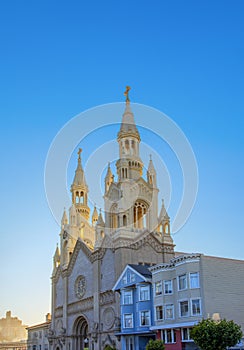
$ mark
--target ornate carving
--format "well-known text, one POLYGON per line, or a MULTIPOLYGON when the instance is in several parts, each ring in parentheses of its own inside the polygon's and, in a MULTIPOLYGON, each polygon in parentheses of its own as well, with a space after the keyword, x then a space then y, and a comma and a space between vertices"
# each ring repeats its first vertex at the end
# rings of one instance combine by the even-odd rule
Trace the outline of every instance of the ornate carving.
POLYGON ((90 259, 92 263, 96 261, 96 260, 100 260, 104 257, 106 249, 105 248, 101 248, 92 253, 91 257, 90 258, 90 259))
POLYGON ((61 306, 55 309, 55 318, 58 318, 63 316, 63 307, 61 306))
POLYGON ((100 294, 100 305, 103 305, 115 302, 115 295, 113 291, 107 291, 105 292, 100 294))
POLYGON ((77 297, 77 298, 82 299, 82 298, 84 295, 86 291, 86 280, 84 276, 82 275, 81 275, 76 278, 74 289, 75 287, 75 293, 77 297))
POLYGON ((114 325, 115 319, 115 313, 113 308, 111 307, 109 307, 105 309, 103 313, 103 318, 102 318, 107 329, 109 329, 114 325))
POLYGON ((93 308, 93 297, 88 297, 90 298, 86 298, 78 302, 73 303, 68 305, 68 315, 77 313, 78 312, 83 312, 85 311, 93 308))

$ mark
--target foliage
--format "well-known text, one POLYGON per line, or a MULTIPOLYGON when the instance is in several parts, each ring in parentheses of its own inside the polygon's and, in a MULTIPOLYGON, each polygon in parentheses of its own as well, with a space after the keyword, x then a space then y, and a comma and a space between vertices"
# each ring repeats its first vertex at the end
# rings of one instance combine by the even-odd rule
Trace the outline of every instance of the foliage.
POLYGON ((165 349, 164 342, 161 340, 153 340, 151 338, 146 346, 146 350, 163 350, 165 349))
POLYGON ((104 349, 105 350, 116 350, 116 348, 109 346, 111 345, 106 345, 104 349))
POLYGON ((232 321, 228 321, 224 319, 219 321, 215 321, 211 319, 203 319, 200 323, 193 327, 190 333, 190 337, 194 340, 195 344, 199 346, 203 350, 224 350, 228 347, 234 346, 241 340, 242 334, 241 327, 232 321))

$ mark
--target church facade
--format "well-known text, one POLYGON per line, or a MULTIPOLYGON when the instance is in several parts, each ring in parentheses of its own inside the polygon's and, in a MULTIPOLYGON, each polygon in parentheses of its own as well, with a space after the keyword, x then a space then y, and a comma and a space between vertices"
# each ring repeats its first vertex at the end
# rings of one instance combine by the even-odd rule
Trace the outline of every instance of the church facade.
POLYGON ((117 176, 113 175, 109 164, 104 183, 104 210, 98 213, 96 207, 91 209, 88 204, 88 185, 82 165, 80 149, 78 153, 78 161, 73 182, 71 186, 72 204, 67 215, 65 210, 61 221, 60 243, 55 252, 53 260, 52 285, 52 318, 48 336, 50 350, 78 350, 86 349, 99 350, 103 349, 108 345, 117 349, 121 348, 120 339, 116 334, 120 329, 120 298, 119 293, 113 291, 113 287, 127 264, 133 264, 152 265, 167 262, 174 257, 174 245, 170 233, 170 220, 163 203, 159 209, 158 200, 157 174, 151 158, 147 170, 146 179, 143 178, 143 163, 140 157, 140 135, 136 126, 127 91, 126 96, 125 110, 117 137, 119 154, 116 164, 117 176))

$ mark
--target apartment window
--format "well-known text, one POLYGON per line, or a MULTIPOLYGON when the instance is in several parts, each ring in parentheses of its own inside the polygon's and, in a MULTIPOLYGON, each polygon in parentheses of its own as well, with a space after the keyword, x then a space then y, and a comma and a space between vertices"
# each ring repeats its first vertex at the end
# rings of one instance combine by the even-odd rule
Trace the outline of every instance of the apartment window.
POLYGON ((124 314, 124 328, 133 328, 133 315, 131 314, 124 314))
POLYGON ((161 295, 162 293, 162 281, 159 281, 155 283, 155 296, 161 295))
POLYGON ((191 314, 195 316, 200 315, 201 315, 201 306, 200 299, 192 299, 191 302, 191 314))
POLYGON ((174 329, 169 329, 165 330, 162 330, 161 334, 161 338, 162 338, 165 344, 175 343, 176 341, 176 334, 174 329))
POLYGON ((139 300, 141 301, 145 301, 150 299, 150 294, 149 285, 145 286, 140 286, 139 291, 139 300))
POLYGON ((134 350, 134 344, 133 337, 131 336, 129 337, 125 337, 125 350, 134 350))
POLYGON ((132 290, 124 290, 123 292, 122 290, 122 295, 123 297, 122 302, 123 300, 123 305, 129 304, 133 304, 133 299, 132 290))
POLYGON ((197 272, 193 273, 190 273, 190 288, 199 288, 200 285, 199 280, 199 273, 197 272))
POLYGON ((180 317, 184 317, 189 316, 189 305, 188 301, 182 301, 178 304, 180 304, 180 317))
POLYGON ((146 310, 148 311, 141 311, 140 314, 140 326, 149 326, 150 324, 150 311, 146 310))
POLYGON ((181 290, 187 289, 187 277, 185 273, 184 275, 178 276, 178 289, 181 290))
POLYGON ((156 320, 163 320, 163 307, 161 304, 160 306, 156 306, 156 320))
POLYGON ((172 304, 167 304, 169 305, 165 305, 164 309, 165 315, 165 319, 173 319, 174 317, 174 305, 172 304))
POLYGON ((171 294, 173 293, 173 289, 172 280, 165 280, 164 283, 164 294, 171 294))
POLYGON ((187 341, 191 340, 190 335, 190 328, 183 328, 182 327, 181 332, 182 341, 187 341))

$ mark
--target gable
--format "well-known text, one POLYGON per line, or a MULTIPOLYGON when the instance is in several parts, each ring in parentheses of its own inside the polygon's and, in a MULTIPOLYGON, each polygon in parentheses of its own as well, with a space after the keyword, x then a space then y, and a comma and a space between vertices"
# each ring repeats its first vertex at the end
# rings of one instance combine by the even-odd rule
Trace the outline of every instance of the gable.
POLYGON ((115 201, 119 200, 120 194, 119 196, 120 192, 115 183, 112 183, 109 188, 108 193, 107 192, 106 197, 110 199, 111 201, 115 201))
POLYGON ((119 290, 126 287, 143 282, 147 282, 152 279, 147 277, 149 276, 144 276, 137 271, 133 268, 131 266, 127 265, 118 279, 114 287, 113 286, 113 290, 119 290))

